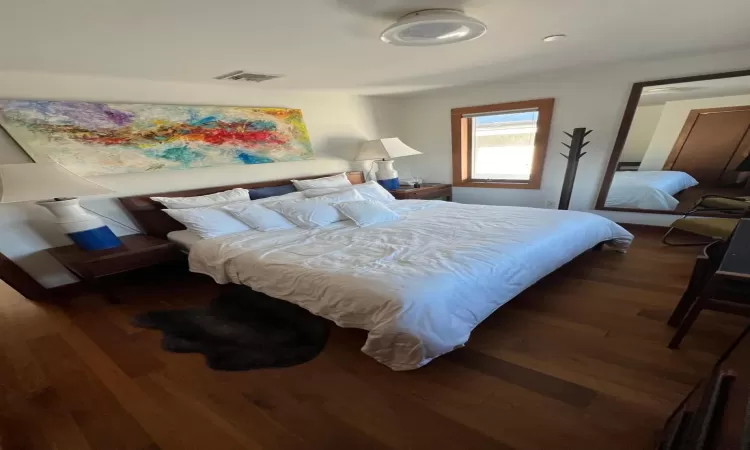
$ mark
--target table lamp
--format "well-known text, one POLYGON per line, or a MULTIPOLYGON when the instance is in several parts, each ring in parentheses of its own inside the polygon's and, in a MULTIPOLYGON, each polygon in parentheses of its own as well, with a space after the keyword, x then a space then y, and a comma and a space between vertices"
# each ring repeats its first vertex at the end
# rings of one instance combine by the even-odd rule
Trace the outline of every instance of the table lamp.
POLYGON ((99 218, 86 212, 79 204, 78 196, 105 194, 113 191, 76 175, 56 163, 23 163, 17 164, 0 165, 0 203, 13 203, 33 201, 49 210, 56 217, 56 222, 67 236, 79 247, 84 250, 99 250, 117 247, 121 244, 120 240, 99 218))
POLYGON ((398 172, 393 167, 393 158, 422 154, 420 152, 406 145, 398 138, 384 138, 365 142, 355 160, 358 161, 373 160, 377 160, 378 168, 376 179, 378 183, 386 189, 390 190, 399 188, 398 172))

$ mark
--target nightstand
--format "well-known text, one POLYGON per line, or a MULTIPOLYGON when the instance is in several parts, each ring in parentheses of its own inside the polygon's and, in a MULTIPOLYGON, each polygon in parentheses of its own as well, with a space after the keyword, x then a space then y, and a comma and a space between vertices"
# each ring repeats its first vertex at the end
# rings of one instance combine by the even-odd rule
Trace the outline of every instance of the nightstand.
POLYGON ((448 201, 452 201, 452 185, 448 184, 432 183, 423 183, 419 188, 405 187, 389 191, 396 199, 401 200, 411 199, 430 200, 442 199, 448 201))
POLYGON ((146 235, 132 235, 120 237, 122 245, 116 248, 93 251, 84 251, 74 245, 52 248, 47 252, 70 271, 80 278, 82 282, 92 286, 104 294, 107 299, 113 302, 119 302, 116 296, 111 293, 101 281, 101 278, 170 262, 182 260, 184 256, 176 245, 166 240, 146 235))

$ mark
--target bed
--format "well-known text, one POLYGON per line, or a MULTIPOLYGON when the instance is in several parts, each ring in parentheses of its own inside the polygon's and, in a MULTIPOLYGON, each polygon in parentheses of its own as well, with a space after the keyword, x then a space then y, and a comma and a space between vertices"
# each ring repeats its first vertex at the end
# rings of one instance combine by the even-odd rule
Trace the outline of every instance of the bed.
POLYGON ((176 244, 182 252, 186 253, 190 253, 189 252, 193 245, 202 240, 202 238, 197 234, 188 230, 178 230, 169 232, 166 236, 168 240, 176 244))
POLYGON ((687 173, 678 171, 621 171, 615 173, 605 204, 606 207, 666 210, 674 210, 680 202, 673 196, 684 190, 697 185, 697 181, 687 173))
POLYGON ((540 279, 584 252, 605 241, 623 252, 629 245, 633 236, 611 220, 590 213, 501 206, 471 205, 437 201, 405 200, 389 204, 402 220, 361 228, 347 221, 316 229, 292 229, 267 232, 250 231, 189 243, 190 270, 212 277, 216 282, 241 284, 273 297, 294 303, 341 326, 366 329, 369 335, 361 351, 395 370, 410 370, 423 366, 433 359, 465 344, 473 328, 497 309, 540 279))

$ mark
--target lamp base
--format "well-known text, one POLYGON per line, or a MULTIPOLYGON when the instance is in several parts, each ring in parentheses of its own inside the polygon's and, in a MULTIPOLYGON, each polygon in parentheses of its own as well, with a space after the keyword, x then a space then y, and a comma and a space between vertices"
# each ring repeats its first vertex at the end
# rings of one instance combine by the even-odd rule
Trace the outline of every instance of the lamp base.
POLYGON ((395 190, 399 188, 400 187, 400 183, 398 178, 391 178, 393 179, 383 180, 377 179, 377 183, 387 190, 395 190))
POLYGON ((37 202, 37 204, 46 208, 55 216, 56 222, 63 232, 82 250, 88 251, 109 249, 119 247, 122 241, 98 218, 86 212, 79 204, 79 199, 54 200, 37 202))
POLYGON ((398 172, 393 167, 393 160, 383 160, 378 162, 378 169, 376 177, 377 182, 384 188, 388 190, 394 190, 399 188, 398 172))

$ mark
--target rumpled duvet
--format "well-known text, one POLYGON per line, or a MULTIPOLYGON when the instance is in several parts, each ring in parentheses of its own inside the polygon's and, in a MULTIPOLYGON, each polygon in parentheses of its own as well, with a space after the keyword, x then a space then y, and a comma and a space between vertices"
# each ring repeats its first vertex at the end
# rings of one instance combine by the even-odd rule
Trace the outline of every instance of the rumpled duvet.
POLYGON ((543 277, 599 243, 606 242, 624 252, 634 237, 617 224, 601 216, 583 212, 500 206, 474 205, 435 201, 406 200, 388 203, 401 219, 360 229, 349 220, 318 229, 294 229, 268 232, 249 231, 201 241, 192 246, 189 257, 191 271, 211 276, 217 282, 242 284, 278 299, 294 303, 341 326, 369 330, 369 335, 361 351, 394 370, 409 370, 419 368, 439 356, 465 344, 474 328, 494 311, 543 277))

